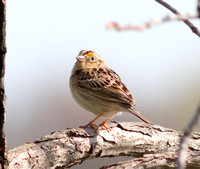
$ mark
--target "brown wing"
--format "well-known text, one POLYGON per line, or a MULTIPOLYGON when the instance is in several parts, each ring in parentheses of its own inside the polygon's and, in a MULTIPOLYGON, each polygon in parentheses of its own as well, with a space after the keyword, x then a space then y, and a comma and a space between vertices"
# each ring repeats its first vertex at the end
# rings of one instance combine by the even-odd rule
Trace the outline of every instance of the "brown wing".
POLYGON ((120 77, 112 70, 108 68, 103 68, 105 69, 99 68, 100 69, 92 68, 94 69, 89 69, 85 72, 80 70, 77 71, 76 74, 78 78, 78 85, 81 89, 90 94, 100 98, 108 101, 113 102, 119 103, 128 107, 133 106, 134 104, 134 98, 126 87, 121 81, 120 77))

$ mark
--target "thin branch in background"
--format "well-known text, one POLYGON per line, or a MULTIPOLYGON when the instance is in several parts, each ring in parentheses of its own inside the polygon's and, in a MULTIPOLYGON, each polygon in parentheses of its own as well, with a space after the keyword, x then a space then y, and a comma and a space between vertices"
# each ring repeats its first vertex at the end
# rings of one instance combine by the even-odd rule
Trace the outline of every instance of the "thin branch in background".
POLYGON ((187 154, 188 150, 188 145, 189 137, 191 134, 194 127, 197 123, 199 118, 200 118, 200 104, 195 115, 191 121, 188 125, 180 141, 180 147, 179 145, 178 155, 177 164, 179 169, 185 169, 186 165, 186 160, 188 153, 187 154))
POLYGON ((134 30, 138 31, 142 31, 150 28, 153 26, 164 23, 165 22, 172 21, 181 20, 188 26, 189 26, 193 33, 200 37, 200 32, 197 27, 196 27, 187 19, 195 19, 199 17, 200 17, 200 0, 198 0, 197 9, 197 14, 189 14, 183 15, 177 10, 170 5, 165 2, 161 0, 154 0, 156 1, 168 9, 176 15, 174 16, 169 16, 169 15, 163 18, 155 19, 152 20, 148 22, 138 26, 139 25, 130 25, 122 26, 120 25, 116 22, 111 22, 106 25, 106 28, 110 30, 113 29, 119 31, 134 30))
MULTIPOLYGON (((164 1, 162 0, 154 0, 159 3, 168 9, 175 14, 179 16, 182 16, 182 14, 176 9, 164 1)), ((200 37, 200 33, 197 27, 196 27, 187 19, 182 19, 183 22, 191 28, 192 32, 196 34, 196 35, 200 37)))
POLYGON ((200 0, 198 0, 197 9, 198 16, 200 19, 200 0))
POLYGON ((168 15, 163 18, 159 18, 151 20, 141 25, 131 25, 121 26, 116 22, 111 22, 107 24, 106 28, 110 30, 110 29, 114 29, 118 31, 132 30, 141 31, 148 29, 156 25, 158 25, 166 22, 173 21, 188 19, 189 17, 189 19, 193 19, 198 17, 198 15, 196 14, 190 15, 192 14, 188 14, 184 16, 181 16, 177 15, 173 16, 168 15))

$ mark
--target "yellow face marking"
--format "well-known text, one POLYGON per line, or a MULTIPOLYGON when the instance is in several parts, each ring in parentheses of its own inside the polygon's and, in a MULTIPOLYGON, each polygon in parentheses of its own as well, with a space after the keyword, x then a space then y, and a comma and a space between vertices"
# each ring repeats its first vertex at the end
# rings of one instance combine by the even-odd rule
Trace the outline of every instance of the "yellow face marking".
POLYGON ((88 53, 84 56, 89 56, 89 57, 93 56, 93 53, 89 52, 91 53, 88 53))

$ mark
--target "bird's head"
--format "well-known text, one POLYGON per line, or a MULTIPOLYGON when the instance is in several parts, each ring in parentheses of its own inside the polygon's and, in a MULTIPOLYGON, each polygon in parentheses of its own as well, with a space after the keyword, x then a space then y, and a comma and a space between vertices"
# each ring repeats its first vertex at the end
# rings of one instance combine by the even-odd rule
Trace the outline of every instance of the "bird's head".
POLYGON ((77 60, 76 65, 76 69, 85 69, 96 68, 100 67, 105 66, 105 62, 104 61, 98 54, 91 50, 81 50, 76 58, 77 60))

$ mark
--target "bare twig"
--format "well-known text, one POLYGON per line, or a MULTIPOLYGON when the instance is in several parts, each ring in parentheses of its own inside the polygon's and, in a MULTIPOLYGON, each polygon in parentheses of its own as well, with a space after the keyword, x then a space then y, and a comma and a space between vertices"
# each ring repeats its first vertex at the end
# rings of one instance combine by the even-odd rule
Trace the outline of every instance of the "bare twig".
MULTIPOLYGON (((173 13, 179 16, 182 16, 182 14, 176 9, 164 1, 162 0, 154 0, 159 3, 168 9, 173 13)), ((192 32, 196 34, 196 35, 200 37, 200 33, 197 27, 196 27, 187 19, 182 19, 183 22, 191 28, 192 32)))
POLYGON ((197 123, 199 118, 200 118, 200 104, 199 106, 196 113, 191 121, 188 125, 185 131, 183 136, 180 141, 180 145, 178 153, 178 161, 177 159, 178 167, 180 169, 185 169, 186 165, 186 160, 188 156, 188 147, 189 137, 191 134, 194 127, 197 123))
POLYGON ((184 16, 174 15, 176 16, 168 15, 163 18, 154 19, 147 22, 141 25, 131 25, 121 26, 116 22, 111 22, 107 24, 106 28, 109 29, 114 29, 118 31, 133 30, 140 31, 144 31, 142 30, 148 29, 156 25, 161 24, 165 22, 172 21, 182 20, 189 19, 193 19, 198 17, 198 15, 196 14, 188 14, 184 16))
POLYGON ((134 30, 138 31, 142 31, 150 28, 153 26, 164 23, 165 22, 171 21, 182 20, 186 25, 190 27, 190 28, 196 35, 200 37, 200 33, 197 27, 196 27, 187 19, 194 19, 200 17, 200 0, 198 0, 197 11, 199 11, 195 14, 187 14, 183 15, 177 10, 170 5, 165 2, 161 0, 154 0, 156 1, 168 9, 176 15, 174 16, 167 15, 166 17, 155 19, 153 19, 149 21, 148 22, 141 25, 130 25, 122 26, 120 25, 116 22, 111 22, 106 25, 106 28, 109 29, 114 29, 118 31, 134 30))

